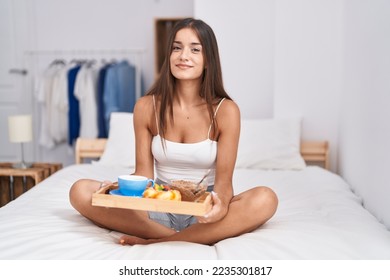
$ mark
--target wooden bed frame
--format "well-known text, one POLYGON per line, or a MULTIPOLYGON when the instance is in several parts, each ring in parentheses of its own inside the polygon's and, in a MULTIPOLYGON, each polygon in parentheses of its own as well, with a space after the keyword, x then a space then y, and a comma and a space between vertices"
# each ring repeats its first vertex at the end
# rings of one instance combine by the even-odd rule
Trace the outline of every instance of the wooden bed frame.
MULTIPOLYGON (((325 169, 330 170, 329 157, 329 148, 328 141, 303 141, 301 143, 300 150, 301 154, 304 159, 308 164, 313 164, 311 163, 322 165, 325 169)), ((99 139, 90 139, 78 138, 76 142, 76 149, 75 158, 76 164, 83 163, 84 159, 99 158, 103 154, 107 140, 108 139, 103 138, 99 139)))

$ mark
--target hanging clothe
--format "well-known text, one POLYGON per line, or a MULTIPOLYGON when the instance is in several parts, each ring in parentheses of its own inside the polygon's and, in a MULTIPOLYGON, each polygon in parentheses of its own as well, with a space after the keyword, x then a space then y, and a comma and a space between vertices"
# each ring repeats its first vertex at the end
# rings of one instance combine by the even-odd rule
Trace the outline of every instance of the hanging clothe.
POLYGON ((109 130, 109 126, 110 116, 112 112, 133 112, 134 107, 136 99, 136 88, 135 84, 136 80, 136 74, 135 67, 131 65, 125 60, 111 66, 107 70, 104 85, 104 106, 105 110, 104 114, 105 118, 105 124, 108 132, 109 130))
POLYGON ((96 63, 90 64, 91 63, 86 63, 82 65, 82 66, 77 75, 75 83, 74 95, 78 99, 79 103, 80 113, 80 124, 79 137, 86 138, 97 138, 98 134, 97 111, 97 84, 98 66, 96 63))
POLYGON ((41 146, 48 148, 53 148, 56 144, 55 140, 52 135, 50 129, 52 125, 52 117, 56 109, 53 105, 53 88, 55 77, 58 73, 60 71, 64 68, 64 64, 56 63, 52 63, 44 72, 37 82, 36 87, 36 98, 38 102, 40 109, 41 114, 40 125, 39 137, 38 141, 41 146))
POLYGON ((65 64, 65 66, 60 69, 55 76, 53 80, 52 97, 52 111, 50 125, 50 132, 52 137, 56 144, 67 142, 68 136, 68 112, 69 108, 68 95, 68 70, 75 66, 74 64, 65 64))
POLYGON ((74 88, 77 74, 81 67, 79 64, 68 71, 68 100, 69 104, 68 117, 68 143, 71 147, 79 136, 80 128, 80 120, 79 103, 78 99, 74 96, 74 88))
POLYGON ((97 112, 98 110, 97 116, 98 134, 98 138, 107 138, 108 136, 108 130, 106 126, 105 119, 105 115, 104 96, 105 82, 107 69, 112 65, 110 64, 106 64, 101 67, 99 73, 98 73, 97 94, 97 112))

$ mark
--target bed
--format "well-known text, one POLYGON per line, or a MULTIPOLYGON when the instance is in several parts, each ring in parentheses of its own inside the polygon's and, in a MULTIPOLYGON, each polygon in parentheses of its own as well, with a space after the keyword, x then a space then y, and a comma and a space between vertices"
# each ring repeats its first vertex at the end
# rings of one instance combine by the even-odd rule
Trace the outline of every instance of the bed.
POLYGON ((390 232, 371 214, 363 207, 361 199, 352 192, 350 186, 339 176, 329 170, 329 146, 326 141, 306 142, 300 140, 300 122, 295 120, 253 120, 243 121, 238 159, 234 176, 234 186, 236 194, 254 185, 266 185, 274 189, 279 198, 279 207, 274 217, 264 225, 250 233, 220 241, 212 246, 201 245, 185 242, 169 242, 147 245, 122 246, 117 243, 120 233, 98 227, 74 210, 68 201, 68 193, 72 183, 81 178, 87 178, 116 180, 118 175, 129 173, 134 161, 134 151, 128 147, 134 142, 132 129, 122 129, 132 125, 132 115, 128 113, 112 115, 109 139, 78 139, 76 147, 76 163, 55 173, 15 200, 0 208, 0 259, 17 260, 118 260, 179 259, 210 260, 221 259, 330 260, 390 259, 390 232), (97 158, 92 161, 85 161, 89 158, 97 158))

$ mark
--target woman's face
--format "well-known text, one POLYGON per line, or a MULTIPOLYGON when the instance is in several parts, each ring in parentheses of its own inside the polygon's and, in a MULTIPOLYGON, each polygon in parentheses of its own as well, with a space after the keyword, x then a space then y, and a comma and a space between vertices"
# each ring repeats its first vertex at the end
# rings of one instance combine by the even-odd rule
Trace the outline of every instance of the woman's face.
POLYGON ((170 65, 172 74, 176 79, 183 80, 192 80, 200 78, 204 70, 204 59, 203 55, 202 46, 198 37, 193 30, 188 28, 184 28, 177 32, 173 43, 172 48, 170 59, 170 65))

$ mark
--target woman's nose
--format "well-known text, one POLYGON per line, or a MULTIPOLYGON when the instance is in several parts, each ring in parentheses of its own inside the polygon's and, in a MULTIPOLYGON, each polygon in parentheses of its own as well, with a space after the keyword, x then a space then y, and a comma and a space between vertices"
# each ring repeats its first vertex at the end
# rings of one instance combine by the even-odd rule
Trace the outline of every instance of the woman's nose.
POLYGON ((183 60, 188 60, 189 56, 189 50, 187 48, 183 48, 183 49, 180 55, 180 59, 183 60))

